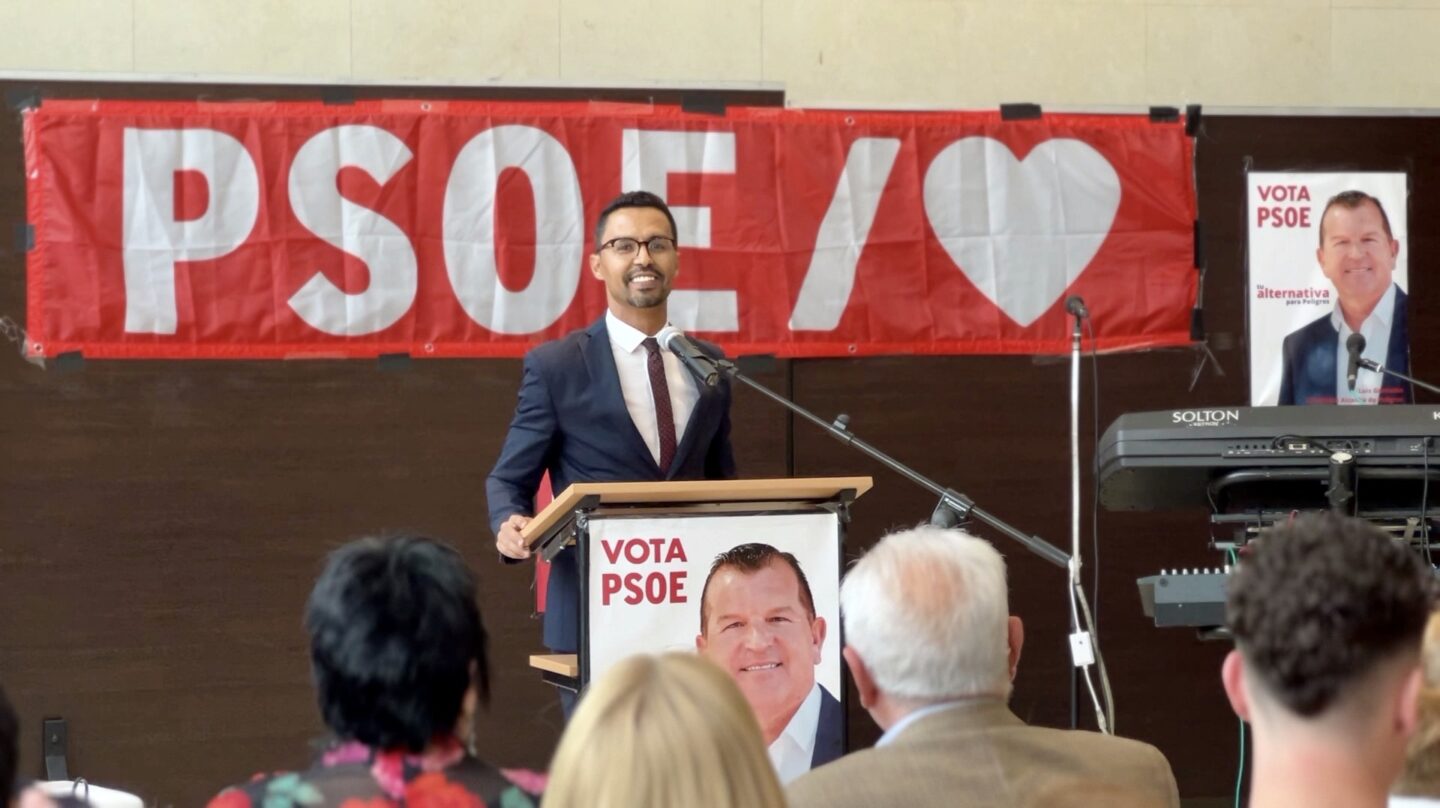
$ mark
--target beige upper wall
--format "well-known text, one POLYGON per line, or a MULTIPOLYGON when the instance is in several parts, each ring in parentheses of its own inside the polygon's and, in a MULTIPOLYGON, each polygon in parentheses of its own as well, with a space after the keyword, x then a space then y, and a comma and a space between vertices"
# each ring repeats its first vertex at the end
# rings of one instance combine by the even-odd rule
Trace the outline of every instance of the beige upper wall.
POLYGON ((763 83, 783 86, 792 105, 974 108, 1014 101, 1084 107, 1198 103, 1215 106, 1440 107, 1440 74, 1429 61, 1440 34, 1440 0, 614 0, 0 0, 0 16, 7 21, 0 53, 0 74, 67 73, 348 82, 635 84, 763 83))

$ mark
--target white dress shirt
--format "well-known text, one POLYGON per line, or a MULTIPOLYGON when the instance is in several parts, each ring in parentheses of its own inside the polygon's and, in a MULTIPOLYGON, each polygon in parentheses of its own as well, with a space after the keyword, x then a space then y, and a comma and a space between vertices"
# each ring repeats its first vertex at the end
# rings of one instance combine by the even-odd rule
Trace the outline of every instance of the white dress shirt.
MULTIPOLYGON (((1358 371, 1356 387, 1353 392, 1349 390, 1347 376, 1349 357, 1347 342, 1353 332, 1346 322, 1338 302, 1331 315, 1331 322, 1340 335, 1337 344, 1337 405, 1363 405, 1378 404, 1386 375, 1362 368, 1358 371)), ((1368 317, 1363 321, 1359 333, 1365 337, 1365 348, 1361 356, 1383 365, 1387 358, 1395 306, 1396 286, 1392 283, 1368 317)))
POLYGON ((785 729, 769 746, 767 751, 782 784, 788 783, 809 771, 814 753, 821 708, 821 687, 815 682, 810 692, 790 720, 785 729))
MULTIPOLYGON (((606 326, 625 404, 635 426, 658 465, 660 458, 660 439, 648 369, 648 352, 641 344, 647 336, 607 311, 606 326)), ((684 431, 700 394, 698 386, 676 356, 662 348, 660 352, 663 361, 674 420, 677 450, 683 438, 684 431)))
POLYGON ((1390 795, 1388 799, 1388 808, 1435 808, 1440 805, 1440 799, 1435 798, 1410 796, 1390 795))

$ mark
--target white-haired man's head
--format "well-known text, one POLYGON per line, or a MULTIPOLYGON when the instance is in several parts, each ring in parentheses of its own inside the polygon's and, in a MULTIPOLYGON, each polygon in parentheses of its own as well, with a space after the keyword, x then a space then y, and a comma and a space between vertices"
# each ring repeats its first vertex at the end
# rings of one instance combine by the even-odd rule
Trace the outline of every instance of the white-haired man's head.
MULTIPOLYGON (((1008 698, 1024 634, 1018 618, 1009 617, 1005 562, 990 543, 959 530, 922 526, 885 536, 845 576, 840 595, 848 661, 858 681, 865 678, 881 696, 910 706, 973 697, 1008 698)), ((884 718, 877 714, 875 719, 885 726, 884 718)))

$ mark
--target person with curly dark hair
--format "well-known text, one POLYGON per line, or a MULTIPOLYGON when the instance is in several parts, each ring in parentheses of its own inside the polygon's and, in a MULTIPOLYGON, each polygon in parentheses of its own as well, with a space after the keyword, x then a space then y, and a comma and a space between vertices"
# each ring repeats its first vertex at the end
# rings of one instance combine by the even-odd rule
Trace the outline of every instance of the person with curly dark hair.
POLYGON ((1253 808, 1280 806, 1384 806, 1389 788, 1401 770, 1407 741, 1416 728, 1416 708, 1420 685, 1420 639, 1434 600, 1433 576, 1407 546, 1365 521, 1329 513, 1304 515, 1268 531, 1252 543, 1230 583, 1226 620, 1237 644, 1222 666, 1223 685, 1234 711, 1253 727, 1253 771, 1249 805, 1253 808))
POLYGON ((312 670, 320 711, 336 740, 310 770, 256 779, 218 794, 210 808, 234 808, 332 805, 378 808, 475 805, 532 806, 541 776, 521 771, 503 771, 475 757, 467 748, 472 741, 477 705, 488 697, 489 677, 487 638, 476 601, 476 582, 458 552, 443 544, 419 536, 362 539, 345 545, 330 556, 308 600, 304 624, 310 636, 312 670))

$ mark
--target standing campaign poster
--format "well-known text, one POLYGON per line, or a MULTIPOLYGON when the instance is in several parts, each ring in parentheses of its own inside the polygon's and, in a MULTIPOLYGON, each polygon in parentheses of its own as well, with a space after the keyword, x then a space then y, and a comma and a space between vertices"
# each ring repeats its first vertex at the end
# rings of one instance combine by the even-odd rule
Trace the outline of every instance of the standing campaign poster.
POLYGON ((1408 373, 1409 351, 1407 303, 1407 174, 1398 172, 1251 172, 1248 176, 1248 311, 1251 405, 1405 403, 1413 398, 1409 386, 1387 375, 1357 367, 1353 389, 1349 381, 1354 358, 1363 358, 1402 373, 1408 373))
POLYGON ((692 651, 708 658, 734 679, 754 711, 762 728, 786 726, 785 734, 804 738, 813 755, 842 750, 844 726, 840 657, 839 585, 841 524, 831 511, 735 516, 591 517, 588 530, 588 674, 592 681, 625 657, 638 653, 692 651), (726 560, 712 571, 722 553, 726 560))

